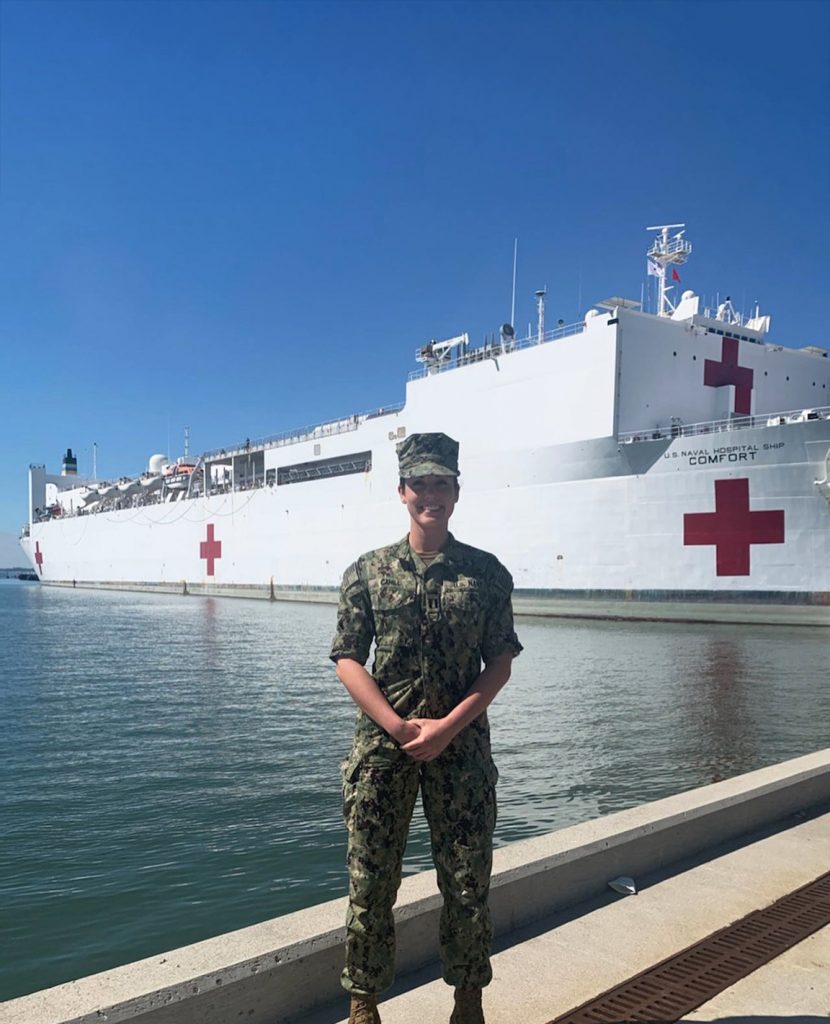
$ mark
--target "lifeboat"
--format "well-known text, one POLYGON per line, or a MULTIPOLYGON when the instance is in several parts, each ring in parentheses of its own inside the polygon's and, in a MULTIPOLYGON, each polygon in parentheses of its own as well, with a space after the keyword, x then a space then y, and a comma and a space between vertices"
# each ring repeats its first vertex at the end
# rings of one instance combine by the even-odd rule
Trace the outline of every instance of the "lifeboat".
POLYGON ((180 460, 172 465, 165 466, 162 472, 163 479, 166 486, 171 489, 186 489, 189 483, 190 478, 196 468, 197 464, 195 461, 185 460, 180 460))

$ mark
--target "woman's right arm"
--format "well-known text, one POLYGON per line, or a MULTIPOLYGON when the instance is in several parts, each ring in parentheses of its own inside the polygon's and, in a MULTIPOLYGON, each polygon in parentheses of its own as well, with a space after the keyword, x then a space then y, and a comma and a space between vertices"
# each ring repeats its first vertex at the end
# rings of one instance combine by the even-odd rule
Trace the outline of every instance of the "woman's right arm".
POLYGON ((336 663, 337 676, 346 688, 355 704, 400 745, 418 737, 420 729, 397 714, 386 699, 371 674, 356 660, 341 656, 336 663))

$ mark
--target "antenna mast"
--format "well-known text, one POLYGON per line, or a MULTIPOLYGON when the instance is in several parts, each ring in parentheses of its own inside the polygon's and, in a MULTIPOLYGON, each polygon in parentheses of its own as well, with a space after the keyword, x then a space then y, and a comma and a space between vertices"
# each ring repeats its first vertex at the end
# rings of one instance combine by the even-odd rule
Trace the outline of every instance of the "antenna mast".
POLYGON ((184 454, 185 458, 189 457, 189 448, 190 430, 189 426, 184 426, 184 454))
POLYGON ((668 293, 674 286, 666 284, 666 273, 668 266, 674 267, 685 263, 692 251, 691 243, 683 238, 684 230, 678 231, 676 235, 669 237, 669 231, 676 228, 685 229, 685 224, 672 224, 648 227, 646 231, 660 231, 647 253, 649 273, 658 277, 659 290, 657 315, 669 318, 676 308, 668 297, 668 293))
POLYGON ((512 297, 511 310, 510 325, 515 327, 515 309, 516 287, 517 255, 517 244, 518 240, 515 236, 514 241, 513 277, 512 288, 512 297))

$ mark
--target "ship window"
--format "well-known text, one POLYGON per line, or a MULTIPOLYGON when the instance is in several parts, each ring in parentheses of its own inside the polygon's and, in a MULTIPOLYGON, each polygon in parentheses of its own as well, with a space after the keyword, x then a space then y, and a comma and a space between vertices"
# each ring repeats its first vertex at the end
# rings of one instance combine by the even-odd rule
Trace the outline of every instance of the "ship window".
POLYGON ((276 469, 271 468, 266 470, 266 480, 265 478, 266 485, 273 485, 276 480, 276 469))
POLYGON ((317 460, 310 462, 279 467, 277 473, 277 485, 283 485, 352 474, 369 471, 372 466, 372 451, 365 451, 332 458, 317 460))

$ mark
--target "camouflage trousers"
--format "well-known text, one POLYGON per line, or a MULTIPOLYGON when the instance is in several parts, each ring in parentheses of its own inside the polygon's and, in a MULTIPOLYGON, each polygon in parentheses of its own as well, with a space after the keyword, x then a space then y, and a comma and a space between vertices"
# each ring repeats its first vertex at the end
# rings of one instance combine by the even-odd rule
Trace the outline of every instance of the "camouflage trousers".
POLYGON ((349 906, 347 914, 346 965, 341 978, 344 989, 354 994, 376 995, 391 985, 394 977, 395 945, 393 907, 399 885, 408 831, 419 787, 431 837, 432 854, 444 903, 440 921, 439 937, 444 979, 450 985, 468 988, 486 986, 491 979, 490 954, 492 926, 488 903, 496 809, 495 787, 497 772, 489 756, 457 757, 449 747, 437 760, 426 763, 418 763, 397 752, 392 757, 386 751, 345 762, 343 773, 343 808, 348 832, 349 906))

